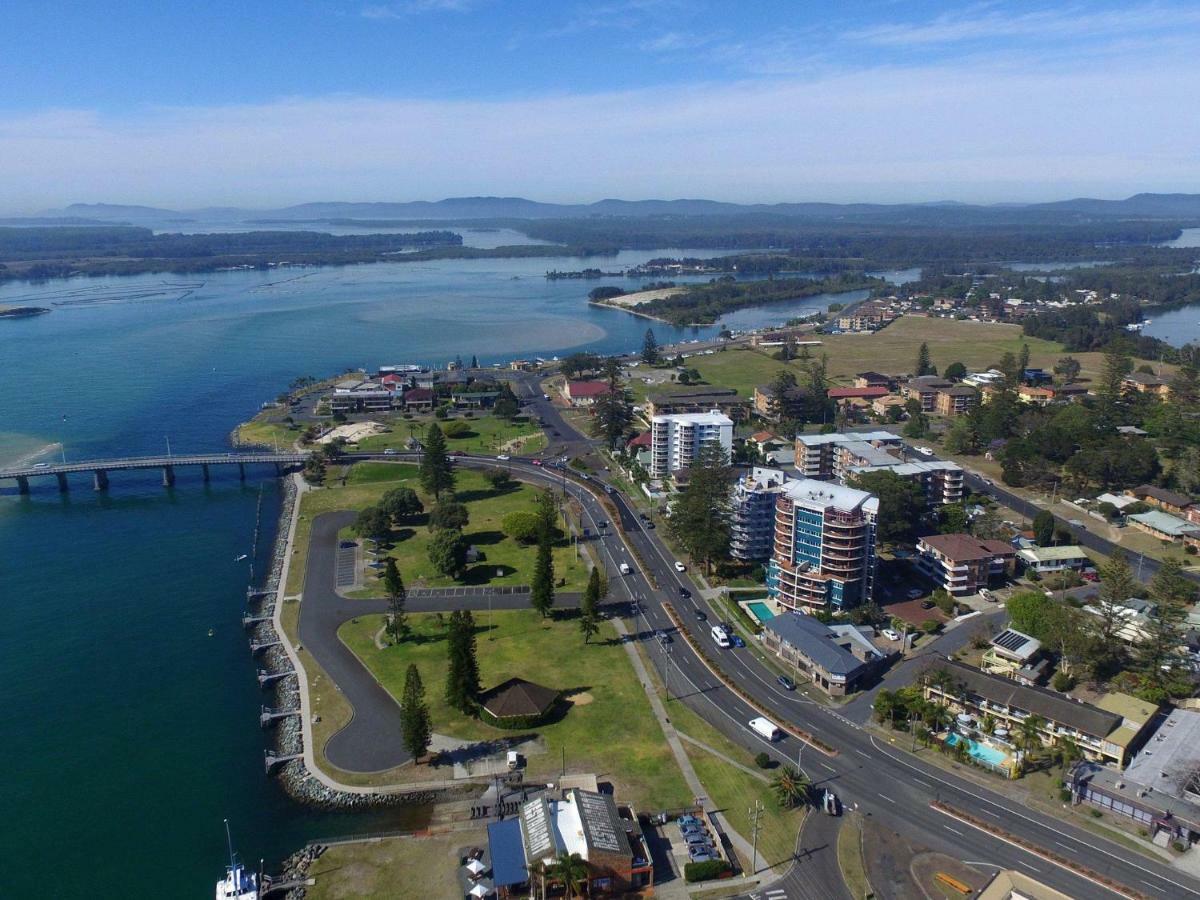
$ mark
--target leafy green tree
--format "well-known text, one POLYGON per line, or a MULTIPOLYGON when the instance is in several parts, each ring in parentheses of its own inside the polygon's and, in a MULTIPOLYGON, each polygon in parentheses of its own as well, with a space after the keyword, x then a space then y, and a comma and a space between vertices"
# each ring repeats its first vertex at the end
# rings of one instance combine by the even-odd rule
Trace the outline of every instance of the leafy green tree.
POLYGON ((1066 356, 1059 359, 1056 363, 1053 370, 1054 374, 1058 376, 1062 384, 1071 384, 1078 380, 1082 366, 1078 359, 1071 356, 1066 356))
POLYGON ((967 367, 961 362, 956 361, 948 365, 942 375, 949 380, 960 381, 967 375, 967 367))
POLYGON ((960 534, 967 531, 968 521, 966 513, 961 504, 949 504, 942 507, 939 511, 939 518, 938 531, 943 534, 960 534))
POLYGON ((1005 603, 1012 628, 1041 640, 1051 633, 1055 609, 1061 605, 1040 591, 1024 591, 1013 596, 1005 603))
POLYGON ((1125 623, 1126 602, 1140 594, 1140 587, 1134 576, 1124 553, 1118 549, 1106 563, 1099 567, 1100 581, 1098 602, 1094 604, 1096 612, 1085 619, 1092 642, 1090 662, 1093 673, 1099 678, 1109 678, 1123 667, 1127 653, 1125 644, 1119 634, 1125 623))
POLYGON ((401 722, 405 749, 418 761, 425 755, 431 742, 432 734, 431 718, 425 698, 425 690, 416 664, 410 663, 406 671, 401 702, 401 722))
POLYGON ((730 494, 733 482, 733 473, 723 447, 714 441, 702 445, 694 460, 688 484, 672 503, 668 527, 673 538, 695 559, 704 563, 709 572, 714 561, 728 558, 731 537, 730 522, 730 494))
POLYGON ((807 776, 792 766, 783 766, 772 780, 771 787, 780 806, 787 809, 805 805, 809 799, 812 785, 807 776))
POLYGON ((917 527, 925 513, 926 503, 921 486, 890 471, 878 471, 855 475, 846 480, 849 485, 875 495, 879 500, 876 531, 879 542, 892 544, 912 541, 917 527))
POLYGON ((401 520, 417 516, 424 511, 423 505, 415 491, 407 487, 396 487, 382 494, 379 505, 389 517, 395 520, 401 520))
POLYGON ((388 557, 385 564, 385 568, 382 581, 389 604, 386 631, 393 640, 400 640, 406 637, 410 632, 405 611, 407 593, 405 585, 394 558, 388 557))
POLYGON ((438 500, 443 493, 452 491, 455 483, 455 476, 447 451, 444 433, 437 422, 431 422, 427 431, 424 449, 421 460, 419 475, 422 488, 438 500))
POLYGON ((557 527, 558 518, 557 503, 552 489, 543 489, 536 494, 534 512, 537 518, 539 530, 545 533, 549 539, 553 540, 557 527))
POLYGON ((1021 349, 1017 361, 1017 367, 1020 374, 1020 380, 1024 380, 1026 370, 1030 367, 1030 349, 1027 343, 1022 343, 1021 349))
POLYGON ((797 387, 797 382, 795 374, 791 369, 781 368, 772 381, 770 387, 770 397, 768 403, 769 415, 775 421, 780 423, 798 418, 793 404, 793 395, 797 387))
POLYGON ((932 363, 928 343, 922 342, 919 348, 915 368, 915 372, 916 376, 936 375, 937 371, 932 363))
POLYGON ((311 453, 305 459, 303 470, 303 475, 306 481, 312 485, 319 485, 324 482, 326 475, 326 463, 322 455, 317 453, 311 453))
POLYGON ((1125 403, 1124 378, 1132 371, 1133 365, 1126 341, 1122 338, 1110 342, 1105 349, 1101 373, 1095 389, 1096 398, 1097 424, 1103 430, 1110 431, 1120 424, 1124 416, 1125 403))
POLYGON ((954 455, 969 455, 978 453, 982 448, 982 442, 974 418, 969 415, 954 418, 944 437, 943 446, 946 453, 954 455))
POLYGON ((536 513, 526 510, 516 510, 505 515, 501 521, 501 529, 505 534, 522 544, 531 544, 536 541, 541 530, 540 521, 536 513))
POLYGON ((379 506, 370 506, 360 511, 356 517, 353 527, 354 532, 361 536, 371 538, 378 541, 383 541, 390 535, 391 525, 390 517, 379 506))
POLYGON ((921 403, 916 397, 908 399, 905 404, 905 411, 908 417, 902 431, 904 436, 912 438, 921 438, 928 432, 928 419, 922 408, 921 403))
POLYGON ((585 639, 585 644, 590 642, 590 638, 599 631, 598 614, 598 607, 600 600, 601 583, 599 567, 595 565, 592 569, 581 602, 580 629, 585 639))
POLYGON ((642 362, 648 365, 657 365, 660 359, 660 352, 658 342, 652 328, 647 328, 645 333, 641 355, 642 362))
POLYGON ((469 513, 467 507, 462 503, 452 499, 446 498, 437 503, 431 512, 429 518, 429 528, 434 529, 451 530, 460 531, 466 527, 469 521, 469 513))
POLYGON ((1055 519, 1050 510, 1040 510, 1032 521, 1032 529, 1034 533, 1034 542, 1039 546, 1043 547, 1050 546, 1054 541, 1055 519))
POLYGON ((481 688, 478 668, 474 620, 470 611, 454 611, 450 617, 447 644, 448 666, 445 696, 448 704, 467 714, 474 713, 481 688))
POLYGON ((531 592, 530 599, 532 608, 538 611, 543 618, 549 617, 554 601, 554 569, 550 533, 544 528, 540 528, 538 535, 538 547, 531 582, 531 592))
POLYGON ((553 876, 565 887, 568 900, 584 896, 584 887, 587 883, 588 873, 588 866, 579 853, 560 852, 552 866, 553 876))
POLYGON ((461 572, 466 562, 467 543, 461 532, 449 529, 439 529, 434 532, 428 544, 427 554, 430 561, 438 572, 446 576, 455 577, 461 572))

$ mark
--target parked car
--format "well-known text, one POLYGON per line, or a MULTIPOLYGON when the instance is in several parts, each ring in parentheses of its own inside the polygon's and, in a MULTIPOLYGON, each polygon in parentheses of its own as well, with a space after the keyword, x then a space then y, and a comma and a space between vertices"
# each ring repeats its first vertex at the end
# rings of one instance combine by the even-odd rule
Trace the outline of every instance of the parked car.
POLYGON ((924 592, 921 588, 913 588, 908 591, 906 595, 908 599, 916 599, 922 596, 924 592))
POLYGON ((644 512, 640 512, 638 518, 644 522, 650 521, 650 518, 648 514, 644 512))
POLYGON ((934 601, 930 599, 927 599, 922 601, 920 605, 922 609, 932 609, 935 605, 934 601))
POLYGON ((506 461, 510 460, 510 456, 506 454, 499 454, 495 459, 502 461, 506 461))
POLYGON ((704 826, 704 822, 700 819, 689 814, 685 814, 678 817, 677 821, 681 826, 686 825, 704 826))
POLYGON ((686 567, 683 563, 679 561, 674 561, 674 567, 676 571, 681 573, 686 571, 686 567))
POLYGON ((711 852, 707 852, 712 849, 711 848, 693 848, 689 850, 689 862, 706 862, 714 860, 718 858, 711 852))
POLYGON ((785 675, 778 675, 777 680, 778 684, 786 690, 791 691, 795 690, 796 684, 793 679, 785 675))
POLYGON ((901 641, 901 634, 891 628, 885 628, 880 632, 885 638, 891 641, 901 641))
POLYGON ((708 848, 712 846, 711 842, 707 835, 701 833, 697 834, 688 834, 683 836, 684 843, 690 847, 703 847, 708 848))
POLYGON ((930 456, 934 455, 934 451, 930 448, 926 446, 915 446, 913 449, 917 452, 923 455, 930 456))
POLYGON ((383 452, 385 456, 393 456, 397 454, 397 451, 393 448, 385 448, 383 452))
POLYGON ((734 648, 740 648, 745 647, 745 643, 741 636, 735 632, 730 635, 730 640, 734 648))

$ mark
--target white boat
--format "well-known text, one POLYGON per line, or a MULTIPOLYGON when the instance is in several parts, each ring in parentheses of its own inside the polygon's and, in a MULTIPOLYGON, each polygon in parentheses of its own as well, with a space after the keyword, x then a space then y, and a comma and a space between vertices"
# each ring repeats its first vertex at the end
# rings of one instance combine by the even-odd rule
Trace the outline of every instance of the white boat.
POLYGON ((216 883, 215 900, 259 900, 258 874, 249 871, 241 864, 233 850, 227 819, 225 825, 230 858, 225 877, 216 883))
POLYGON ((235 559, 235 562, 239 562, 244 560, 248 558, 248 554, 242 554, 235 559))

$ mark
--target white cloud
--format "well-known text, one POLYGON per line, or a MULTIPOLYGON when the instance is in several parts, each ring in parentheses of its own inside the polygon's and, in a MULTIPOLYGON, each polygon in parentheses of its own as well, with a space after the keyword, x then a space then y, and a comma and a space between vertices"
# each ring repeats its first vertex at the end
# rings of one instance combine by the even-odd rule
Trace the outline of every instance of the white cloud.
POLYGON ((589 94, 557 94, 495 101, 429 100, 340 96, 290 98, 261 105, 158 109, 120 117, 66 109, 0 117, 0 162, 8 210, 43 208, 72 201, 134 202, 173 206, 224 204, 259 207, 321 199, 411 199, 474 194, 521 194, 547 200, 584 200, 607 196, 699 196, 748 201, 804 200, 1041 199, 1087 194, 1117 196, 1141 190, 1200 190, 1200 119, 1186 114, 1200 76, 1200 59, 1182 49, 1153 56, 1131 54, 1065 71, 1026 65, 932 65, 919 68, 883 67, 859 71, 589 94))

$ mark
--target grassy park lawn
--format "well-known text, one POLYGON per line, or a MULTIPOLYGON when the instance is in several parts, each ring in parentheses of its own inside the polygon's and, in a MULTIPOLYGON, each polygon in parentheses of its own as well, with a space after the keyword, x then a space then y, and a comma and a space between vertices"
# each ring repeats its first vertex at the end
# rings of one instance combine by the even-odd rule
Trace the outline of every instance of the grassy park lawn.
POLYGON ((248 422, 238 425, 232 436, 234 444, 238 446, 259 446, 272 449, 277 446, 281 451, 290 450, 301 434, 299 426, 286 424, 279 419, 279 410, 266 410, 248 422))
POLYGON ((460 892, 456 877, 460 851, 466 847, 484 845, 487 831, 481 826, 476 829, 462 830, 426 837, 387 838, 380 841, 366 841, 331 845, 309 870, 316 884, 306 888, 305 896, 313 900, 422 900, 438 898, 459 898, 460 892))
MULTIPOLYGON (((428 559, 427 549, 431 536, 423 518, 395 529, 393 545, 386 555, 394 557, 408 586, 492 585, 513 586, 530 584, 536 547, 521 545, 501 532, 501 520, 513 510, 533 510, 536 488, 516 481, 508 490, 496 491, 477 470, 457 469, 457 496, 469 509, 469 522, 464 531, 465 538, 485 554, 485 561, 470 565, 458 581, 437 573, 428 559)), ((303 494, 297 531, 296 549, 288 579, 288 593, 298 592, 302 587, 312 520, 327 511, 359 510, 376 503, 387 490, 402 485, 415 489, 428 510, 434 505, 431 497, 424 494, 417 481, 417 467, 408 463, 368 462, 352 465, 345 474, 346 485, 330 479, 326 487, 303 494)), ((555 572, 559 590, 578 591, 586 584, 587 569, 564 537, 554 547, 555 572)), ((369 574, 368 587, 351 596, 370 597, 380 594, 369 574)))
MULTIPOLYGON (((460 451, 468 454, 483 455, 506 453, 519 455, 535 453, 545 447, 546 439, 538 424, 523 417, 511 421, 488 414, 476 413, 471 419, 459 416, 439 422, 444 430, 460 423, 467 425, 467 431, 458 436, 447 435, 447 447, 450 452, 460 451)), ((387 448, 402 450, 409 436, 422 440, 431 422, 437 421, 431 414, 407 419, 400 416, 390 417, 385 421, 391 432, 370 436, 358 442, 357 449, 364 451, 380 451, 387 448)))
MULTIPOLYGON (((529 775, 536 779, 560 772, 564 747, 568 772, 592 773, 617 785, 617 797, 627 798, 644 808, 678 807, 690 802, 690 794, 650 708, 649 703, 611 623, 603 622, 599 634, 585 647, 575 617, 544 620, 533 610, 492 612, 476 613, 478 656, 484 689, 515 675, 575 695, 576 701, 562 719, 535 729, 545 741, 546 753, 528 755, 529 775)), ((470 740, 483 740, 514 734, 485 724, 446 705, 442 695, 447 667, 445 633, 434 614, 410 615, 415 637, 380 651, 374 640, 384 617, 368 616, 343 624, 338 635, 393 696, 400 697, 406 666, 415 662, 424 682, 435 732, 470 740)))

